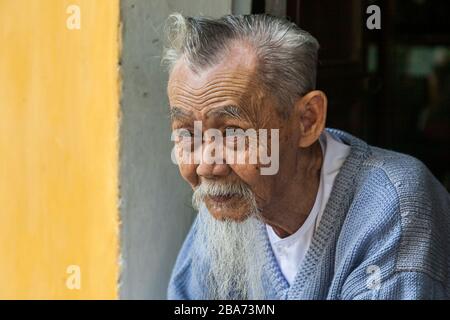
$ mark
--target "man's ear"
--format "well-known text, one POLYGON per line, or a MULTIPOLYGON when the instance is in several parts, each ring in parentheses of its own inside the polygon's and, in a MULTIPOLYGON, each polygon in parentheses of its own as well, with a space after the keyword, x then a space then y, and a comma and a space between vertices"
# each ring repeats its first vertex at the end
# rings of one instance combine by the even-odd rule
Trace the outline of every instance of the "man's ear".
POLYGON ((310 92, 298 100, 295 106, 300 122, 300 132, 299 147, 304 148, 308 147, 315 142, 323 131, 325 127, 327 108, 327 98, 324 92, 317 90, 310 92))

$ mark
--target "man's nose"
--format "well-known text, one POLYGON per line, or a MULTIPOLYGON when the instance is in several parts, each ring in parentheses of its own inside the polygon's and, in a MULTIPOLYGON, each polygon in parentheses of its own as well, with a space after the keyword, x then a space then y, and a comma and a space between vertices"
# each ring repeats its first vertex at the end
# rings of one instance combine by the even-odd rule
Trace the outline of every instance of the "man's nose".
POLYGON ((212 178, 216 177, 227 176, 231 171, 230 167, 221 156, 222 161, 219 164, 218 161, 214 161, 215 157, 215 151, 214 147, 217 148, 219 147, 213 143, 207 143, 203 144, 202 152, 201 156, 200 163, 197 167, 196 172, 198 176, 206 178, 212 178))

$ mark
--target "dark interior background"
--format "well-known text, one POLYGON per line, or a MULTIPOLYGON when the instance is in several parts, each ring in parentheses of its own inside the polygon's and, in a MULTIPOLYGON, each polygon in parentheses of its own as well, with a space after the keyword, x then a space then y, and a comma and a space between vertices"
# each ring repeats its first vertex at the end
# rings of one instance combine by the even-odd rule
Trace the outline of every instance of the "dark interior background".
MULTIPOLYGON (((362 138, 373 145, 413 155, 423 161, 440 181, 450 190, 450 34, 450 0, 286 0, 286 16, 316 37, 321 45, 318 79, 318 88, 326 92, 329 99, 327 126, 342 129, 362 138), (366 26, 367 15, 366 10, 371 3, 381 7, 381 30, 369 30, 366 26)), ((265 13, 266 3, 262 0, 253 0, 252 13, 265 13)))

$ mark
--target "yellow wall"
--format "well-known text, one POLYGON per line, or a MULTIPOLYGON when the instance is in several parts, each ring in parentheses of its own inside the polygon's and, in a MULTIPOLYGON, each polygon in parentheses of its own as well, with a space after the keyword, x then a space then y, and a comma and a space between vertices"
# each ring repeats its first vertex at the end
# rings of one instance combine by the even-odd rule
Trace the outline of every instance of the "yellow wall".
POLYGON ((0 298, 116 298, 118 270, 118 112, 118 33, 119 5, 117 0, 0 0, 0 298), (70 30, 66 27, 67 5, 78 4, 81 11, 81 30, 70 30), (66 272, 69 265, 80 266, 82 288, 70 290, 65 284, 69 276, 66 272))

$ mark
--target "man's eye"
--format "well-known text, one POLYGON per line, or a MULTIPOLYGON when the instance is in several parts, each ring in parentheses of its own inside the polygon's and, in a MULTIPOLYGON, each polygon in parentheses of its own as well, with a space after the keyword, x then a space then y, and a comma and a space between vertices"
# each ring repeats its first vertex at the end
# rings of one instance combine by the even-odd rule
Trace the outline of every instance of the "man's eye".
POLYGON ((192 137, 193 135, 193 134, 190 130, 186 129, 177 129, 177 136, 182 137, 192 137))
POLYGON ((244 134, 244 130, 242 128, 234 126, 230 126, 225 128, 225 135, 228 136, 240 136, 244 134))
POLYGON ((188 137, 190 140, 193 136, 193 132, 190 130, 183 128, 179 128, 181 129, 176 129, 173 134, 174 134, 174 137, 176 137, 175 141, 178 142, 185 142, 185 141, 188 137))

